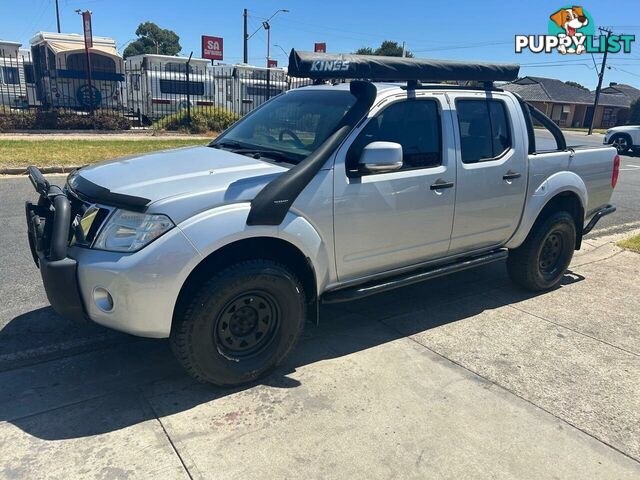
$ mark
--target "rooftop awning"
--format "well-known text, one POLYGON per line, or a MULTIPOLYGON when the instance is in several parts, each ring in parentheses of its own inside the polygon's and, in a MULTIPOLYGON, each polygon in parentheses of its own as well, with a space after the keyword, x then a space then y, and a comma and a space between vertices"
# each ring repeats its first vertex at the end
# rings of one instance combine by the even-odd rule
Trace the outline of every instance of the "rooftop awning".
POLYGON ((384 81, 406 81, 410 80, 431 81, 478 81, 482 82, 501 81, 513 81, 518 77, 519 65, 515 64, 502 64, 407 58, 366 55, 344 54, 328 54, 308 52, 299 52, 293 49, 290 54, 288 72, 289 76, 316 79, 364 79, 384 81))
MULTIPOLYGON (((46 43, 56 54, 63 53, 69 53, 77 51, 84 51, 84 44, 76 42, 50 41, 46 43)), ((96 45, 94 42, 94 46, 89 50, 92 52, 98 52, 117 57, 120 56, 116 48, 114 47, 103 45, 96 45)))

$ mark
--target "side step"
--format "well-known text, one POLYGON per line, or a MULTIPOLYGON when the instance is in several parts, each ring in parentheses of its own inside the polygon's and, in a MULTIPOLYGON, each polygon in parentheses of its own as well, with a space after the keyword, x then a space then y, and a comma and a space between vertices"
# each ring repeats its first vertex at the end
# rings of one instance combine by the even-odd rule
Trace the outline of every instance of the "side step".
POLYGON ((342 289, 329 291, 322 296, 322 303, 337 303, 350 301, 367 297, 376 294, 418 283, 427 280, 473 268, 506 259, 509 252, 505 249, 498 250, 474 257, 466 257, 449 264, 435 266, 425 269, 415 270, 392 277, 387 277, 379 280, 373 281, 342 289))

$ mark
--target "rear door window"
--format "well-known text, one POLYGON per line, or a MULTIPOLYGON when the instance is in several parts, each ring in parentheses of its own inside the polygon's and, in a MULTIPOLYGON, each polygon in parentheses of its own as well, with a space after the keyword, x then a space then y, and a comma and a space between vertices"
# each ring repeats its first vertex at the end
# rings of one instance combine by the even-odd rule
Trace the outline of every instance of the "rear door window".
POLYGON ((512 141, 507 110, 505 104, 501 100, 459 99, 455 101, 460 133, 460 143, 461 155, 463 163, 475 163, 495 159, 501 156, 512 147, 512 141))

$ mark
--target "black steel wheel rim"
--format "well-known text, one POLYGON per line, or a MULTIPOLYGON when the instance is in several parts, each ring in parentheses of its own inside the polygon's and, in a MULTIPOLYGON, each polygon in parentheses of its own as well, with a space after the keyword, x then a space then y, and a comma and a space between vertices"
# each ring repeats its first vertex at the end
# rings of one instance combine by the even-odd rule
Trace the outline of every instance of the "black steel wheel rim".
POLYGON ((544 276, 551 277, 555 275, 560 267, 562 260, 562 253, 564 249, 564 242, 562 234, 558 231, 553 231, 546 237, 541 250, 539 260, 539 267, 541 272, 544 276))
POLYGON ((281 309, 275 297, 266 291, 256 290, 242 293, 228 302, 218 315, 214 329, 214 342, 221 353, 228 357, 240 359, 256 355, 263 351, 273 340, 280 324, 281 309))

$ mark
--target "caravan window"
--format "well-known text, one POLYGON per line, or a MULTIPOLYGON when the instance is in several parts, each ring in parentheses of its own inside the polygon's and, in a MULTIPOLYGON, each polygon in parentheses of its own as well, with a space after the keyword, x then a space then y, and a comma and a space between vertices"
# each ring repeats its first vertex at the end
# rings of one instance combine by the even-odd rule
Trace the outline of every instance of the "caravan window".
POLYGON ((30 84, 36 83, 35 82, 35 77, 34 68, 33 64, 24 64, 24 69, 25 83, 30 84))
MULTIPOLYGON (((253 96, 267 96, 267 90, 266 86, 246 86, 246 94, 253 96)), ((270 96, 275 96, 281 94, 283 90, 273 87, 269 87, 270 96)))
POLYGON ((0 83, 7 84, 20 84, 19 78, 18 67, 9 67, 3 66, 0 70, 0 83))
MULTIPOLYGON (((93 53, 90 55, 91 61, 91 68, 93 72, 99 72, 116 73, 116 65, 113 59, 104 55, 93 53)), ((86 71, 87 64, 86 59, 86 53, 75 53, 67 55, 66 62, 67 70, 80 71, 86 71)))
POLYGON ((188 91, 192 95, 204 95, 204 82, 194 82, 192 81, 188 82, 188 88, 186 81, 178 80, 174 80, 160 79, 160 91, 164 94, 179 94, 186 95, 188 91))
MULTIPOLYGON (((169 62, 165 64, 165 66, 164 70, 167 72, 186 73, 187 68, 186 67, 186 63, 169 62)), ((193 73, 194 70, 192 66, 189 67, 189 73, 193 73)))

